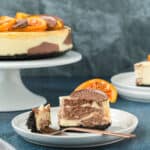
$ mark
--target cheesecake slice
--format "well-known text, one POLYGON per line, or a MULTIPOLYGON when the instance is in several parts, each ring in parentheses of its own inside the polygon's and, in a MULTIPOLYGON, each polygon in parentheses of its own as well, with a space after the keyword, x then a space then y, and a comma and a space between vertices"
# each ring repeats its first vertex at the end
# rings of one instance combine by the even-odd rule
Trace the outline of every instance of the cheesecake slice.
POLYGON ((81 90, 73 92, 71 95, 67 96, 60 97, 60 108, 58 116, 59 120, 59 124, 61 128, 72 127, 81 127, 88 128, 101 129, 105 129, 110 126, 111 122, 110 111, 109 102, 108 98, 106 94, 98 90, 90 89, 84 89, 86 90, 81 90))
POLYGON ((40 132, 44 130, 46 128, 48 128, 51 123, 50 110, 50 104, 49 104, 45 106, 42 105, 38 108, 33 108, 27 120, 26 124, 29 130, 30 128, 31 132, 40 132))
POLYGON ((134 69, 136 81, 136 85, 140 86, 144 85, 142 86, 146 85, 144 86, 150 86, 150 61, 141 61, 143 62, 139 62, 135 64, 134 65, 134 69))

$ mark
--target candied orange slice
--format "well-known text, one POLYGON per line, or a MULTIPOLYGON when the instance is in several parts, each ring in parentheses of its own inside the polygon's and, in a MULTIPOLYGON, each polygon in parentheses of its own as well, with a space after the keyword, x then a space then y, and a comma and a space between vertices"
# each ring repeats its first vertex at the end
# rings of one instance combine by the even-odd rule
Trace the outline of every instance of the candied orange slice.
POLYGON ((55 16, 56 22, 56 24, 54 28, 51 29, 56 30, 57 30, 65 28, 64 27, 64 23, 62 19, 58 17, 55 16))
POLYGON ((21 19, 25 19, 31 15, 26 13, 21 12, 17 12, 15 17, 17 20, 21 19))
POLYGON ((150 61, 150 53, 147 57, 147 61, 150 61))
POLYGON ((38 32, 43 31, 45 31, 47 29, 47 25, 46 21, 42 19, 38 16, 31 16, 27 18, 27 20, 28 26, 27 26, 23 28, 18 29, 15 31, 29 32, 40 31, 38 32))
POLYGON ((52 16, 46 15, 41 15, 39 16, 47 22, 47 30, 50 30, 56 26, 57 22, 56 18, 52 16))
POLYGON ((100 90, 107 94, 108 97, 110 102, 113 103, 115 103, 117 100, 117 96, 118 94, 116 88, 110 83, 102 79, 98 78, 94 79, 92 79, 84 82, 79 85, 75 90, 75 91, 85 89, 91 89, 89 88, 93 89, 100 90))
POLYGON ((14 18, 7 16, 0 16, 0 32, 3 32, 11 30, 13 25, 15 24, 16 20, 14 18))

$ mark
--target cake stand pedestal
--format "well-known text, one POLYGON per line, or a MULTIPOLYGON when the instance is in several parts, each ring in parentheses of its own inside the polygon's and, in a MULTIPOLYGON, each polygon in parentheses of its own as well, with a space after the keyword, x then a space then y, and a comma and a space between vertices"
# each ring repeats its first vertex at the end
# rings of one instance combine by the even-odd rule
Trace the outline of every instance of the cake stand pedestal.
POLYGON ((0 112, 4 112, 17 111, 30 109, 34 107, 38 107, 39 106, 46 103, 46 99, 33 93, 26 88, 23 83, 20 76, 20 69, 38 68, 47 67, 57 66, 69 64, 77 62, 82 58, 80 54, 76 52, 72 51, 70 51, 63 55, 58 57, 45 59, 36 60, 14 61, 0 61, 0 112))

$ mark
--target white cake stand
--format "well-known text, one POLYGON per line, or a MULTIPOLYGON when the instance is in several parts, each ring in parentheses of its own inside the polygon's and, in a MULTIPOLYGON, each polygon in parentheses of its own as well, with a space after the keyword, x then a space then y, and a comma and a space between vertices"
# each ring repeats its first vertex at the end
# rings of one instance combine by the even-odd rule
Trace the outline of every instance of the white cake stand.
POLYGON ((20 73, 20 69, 35 68, 49 67, 56 66, 64 65, 73 63, 78 62, 82 58, 80 54, 78 52, 70 51, 65 54, 61 56, 53 58, 43 59, 37 60, 17 61, 0 61, 0 112, 18 111, 23 110, 31 109, 31 108, 39 106, 46 103, 46 99, 43 97, 34 94, 25 87, 21 80, 20 73))

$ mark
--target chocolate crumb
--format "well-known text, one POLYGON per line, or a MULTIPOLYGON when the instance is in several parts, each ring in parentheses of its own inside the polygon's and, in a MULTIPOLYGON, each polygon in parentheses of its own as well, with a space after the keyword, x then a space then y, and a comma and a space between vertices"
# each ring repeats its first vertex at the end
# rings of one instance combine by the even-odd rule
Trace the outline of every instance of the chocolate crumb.
POLYGON ((30 128, 31 130, 31 132, 38 132, 36 127, 35 116, 33 112, 32 111, 29 115, 29 119, 28 117, 26 124, 29 130, 30 128))

